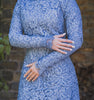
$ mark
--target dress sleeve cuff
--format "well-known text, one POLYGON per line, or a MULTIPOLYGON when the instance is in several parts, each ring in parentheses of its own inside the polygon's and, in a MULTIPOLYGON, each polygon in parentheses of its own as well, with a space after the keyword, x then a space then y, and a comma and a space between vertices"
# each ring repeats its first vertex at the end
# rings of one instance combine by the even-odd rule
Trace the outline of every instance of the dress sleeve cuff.
POLYGON ((49 36, 46 41, 46 47, 51 50, 52 50, 52 42, 54 38, 54 36, 49 36))
POLYGON ((43 72, 43 68, 42 70, 41 67, 39 64, 39 60, 37 60, 35 64, 35 66, 38 70, 40 76, 43 72))

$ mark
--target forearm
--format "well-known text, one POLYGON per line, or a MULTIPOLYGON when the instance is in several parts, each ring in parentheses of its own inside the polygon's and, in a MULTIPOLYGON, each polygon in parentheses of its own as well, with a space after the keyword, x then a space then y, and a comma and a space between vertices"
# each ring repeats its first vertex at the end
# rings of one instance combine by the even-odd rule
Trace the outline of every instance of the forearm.
POLYGON ((32 36, 25 35, 14 33, 10 30, 9 37, 10 44, 13 46, 23 48, 32 48, 30 47, 35 48, 43 47, 47 48, 52 49, 52 43, 51 45, 48 41, 47 43, 48 40, 52 41, 54 39, 53 36, 40 36, 30 35, 32 36))

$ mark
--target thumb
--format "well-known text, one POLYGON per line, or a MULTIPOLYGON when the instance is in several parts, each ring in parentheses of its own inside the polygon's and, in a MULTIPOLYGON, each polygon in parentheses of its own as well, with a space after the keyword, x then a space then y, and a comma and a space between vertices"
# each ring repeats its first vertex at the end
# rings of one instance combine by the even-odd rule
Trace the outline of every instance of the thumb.
POLYGON ((66 33, 64 33, 57 36, 60 37, 64 37, 65 34, 66 36, 66 33))

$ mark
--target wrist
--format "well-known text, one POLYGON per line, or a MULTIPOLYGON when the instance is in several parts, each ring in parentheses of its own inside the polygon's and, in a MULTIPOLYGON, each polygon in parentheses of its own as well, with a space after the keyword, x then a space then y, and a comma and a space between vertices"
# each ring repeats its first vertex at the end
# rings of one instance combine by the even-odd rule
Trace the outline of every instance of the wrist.
POLYGON ((52 49, 53 42, 52 44, 54 37, 55 36, 51 36, 47 39, 46 43, 46 47, 50 49, 51 51, 52 49))

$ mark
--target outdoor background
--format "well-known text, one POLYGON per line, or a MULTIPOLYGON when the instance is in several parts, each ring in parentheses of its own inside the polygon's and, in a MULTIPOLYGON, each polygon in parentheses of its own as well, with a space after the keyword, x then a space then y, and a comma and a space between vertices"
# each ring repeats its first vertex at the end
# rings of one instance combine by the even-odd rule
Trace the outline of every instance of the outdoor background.
MULTIPOLYGON (((80 93, 81 100, 94 100, 94 0, 77 0, 77 2, 80 8, 82 15, 83 27, 83 31, 84 41, 82 47, 78 50, 72 55, 71 56, 73 63, 74 63, 77 74, 78 79, 79 83, 80 93)), ((9 45, 8 40, 4 43, 0 42, 0 51, 0 56, 2 56, 1 60, 0 61, 0 100, 17 100, 18 88, 21 71, 22 66, 24 57, 25 55, 25 49, 13 47, 11 47, 11 51, 10 51, 10 46, 9 45), (6 47, 6 43, 7 45, 6 51, 3 50, 5 49, 1 49, 2 48, 6 47), (10 55, 9 52, 9 50, 10 52, 10 55), (2 55, 3 54, 5 55, 2 55)), ((8 35, 10 22, 11 21, 12 13, 14 6, 16 2, 16 0, 0 0, 0 35, 1 33, 0 40, 2 39, 1 37, 4 36, 8 35)))

